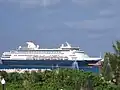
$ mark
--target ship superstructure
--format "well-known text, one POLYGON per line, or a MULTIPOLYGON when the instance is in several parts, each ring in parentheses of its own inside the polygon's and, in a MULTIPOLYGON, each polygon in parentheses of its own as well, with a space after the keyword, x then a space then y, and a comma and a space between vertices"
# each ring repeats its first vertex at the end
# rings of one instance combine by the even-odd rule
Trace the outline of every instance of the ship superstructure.
POLYGON ((39 45, 36 45, 32 42, 26 42, 27 45, 25 46, 19 46, 18 49, 9 51, 10 52, 4 52, 2 55, 1 60, 79 60, 77 61, 81 60, 79 61, 84 60, 101 60, 101 58, 89 57, 84 51, 79 48, 81 47, 72 47, 67 41, 66 44, 62 44, 59 48, 50 48, 52 49, 44 48, 39 48, 39 45))

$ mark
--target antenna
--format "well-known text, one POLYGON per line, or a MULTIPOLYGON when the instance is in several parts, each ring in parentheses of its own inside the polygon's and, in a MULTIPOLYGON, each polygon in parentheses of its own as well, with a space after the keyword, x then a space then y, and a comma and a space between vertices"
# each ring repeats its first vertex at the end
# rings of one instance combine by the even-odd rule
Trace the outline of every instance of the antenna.
POLYGON ((71 47, 71 46, 66 40, 67 47, 71 47))

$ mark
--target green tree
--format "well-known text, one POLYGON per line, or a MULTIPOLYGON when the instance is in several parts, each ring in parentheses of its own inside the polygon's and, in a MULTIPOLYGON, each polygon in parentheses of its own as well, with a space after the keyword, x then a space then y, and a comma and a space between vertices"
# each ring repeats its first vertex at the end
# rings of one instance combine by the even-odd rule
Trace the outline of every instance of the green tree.
MULTIPOLYGON (((110 81, 112 80, 113 76, 111 65, 108 57, 104 59, 103 68, 103 69, 102 73, 105 79, 105 80, 110 81)), ((106 54, 107 54, 107 53, 106 52, 106 54)))
POLYGON ((15 72, 11 72, 13 73, 8 73, 8 82, 12 83, 16 82, 17 83, 21 83, 23 79, 23 78, 22 74, 15 72))
POLYGON ((40 79, 39 75, 37 75, 39 74, 35 72, 37 71, 31 71, 30 76, 30 81, 33 83, 35 83, 39 81, 40 79))
MULTIPOLYGON (((107 72, 106 73, 110 73, 111 71, 112 70, 112 73, 113 73, 113 79, 111 80, 117 85, 120 83, 120 41, 116 41, 116 43, 115 44, 113 44, 114 53, 106 53, 104 58, 104 65, 106 64, 106 66, 103 66, 103 71, 107 70, 107 72), (109 70, 108 70, 107 66, 108 67, 108 63, 107 63, 108 61, 107 60, 109 59, 109 63, 111 64, 109 65, 110 67, 109 67, 109 70), (112 69, 110 70, 110 68, 112 69), (106 63, 107 63, 107 64, 106 63), (109 71, 109 72, 108 71, 109 71)), ((109 78, 110 79, 110 78, 109 78)))
POLYGON ((31 84, 32 85, 30 81, 26 80, 24 80, 23 83, 24 89, 27 90, 32 90, 31 84))
MULTIPOLYGON (((89 72, 79 71, 81 70, 69 69, 59 69, 55 70, 42 72, 36 72, 32 71, 31 73, 27 72, 23 73, 16 73, 18 72, 10 73, 6 73, 8 74, 7 79, 8 77, 8 80, 6 84, 6 90, 119 90, 120 88, 120 87, 114 84, 106 82, 106 80, 100 76, 100 75, 89 72), (10 78, 11 76, 11 80, 10 78), (20 78, 21 77, 23 78, 20 78)), ((1 89, 1 84, 0 87, 1 89)))
POLYGON ((2 78, 6 78, 4 79, 7 80, 8 74, 6 71, 0 71, 0 79, 2 78))

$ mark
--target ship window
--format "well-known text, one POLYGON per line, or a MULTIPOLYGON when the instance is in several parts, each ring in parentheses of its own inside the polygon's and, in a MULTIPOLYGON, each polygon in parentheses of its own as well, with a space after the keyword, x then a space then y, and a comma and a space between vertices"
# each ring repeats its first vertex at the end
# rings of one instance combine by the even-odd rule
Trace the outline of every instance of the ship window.
POLYGON ((2 58, 10 58, 10 56, 2 56, 2 58))
POLYGON ((20 56, 26 56, 24 55, 17 55, 20 56))
POLYGON ((10 55, 4 55, 7 56, 12 56, 10 55))

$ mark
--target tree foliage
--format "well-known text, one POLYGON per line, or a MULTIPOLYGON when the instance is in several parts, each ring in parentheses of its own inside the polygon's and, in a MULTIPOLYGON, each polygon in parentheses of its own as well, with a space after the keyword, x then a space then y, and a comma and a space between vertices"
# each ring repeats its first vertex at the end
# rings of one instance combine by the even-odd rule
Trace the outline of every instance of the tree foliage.
POLYGON ((35 72, 35 71, 22 73, 16 73, 18 72, 10 73, 5 73, 7 74, 6 77, 7 78, 6 81, 7 82, 6 85, 7 90, 101 90, 102 87, 102 90, 117 90, 118 87, 115 85, 111 85, 113 84, 109 83, 102 78, 102 76, 95 74, 94 74, 90 72, 86 72, 78 70, 72 69, 57 69, 52 71, 39 72, 35 72), (108 89, 111 88, 113 89, 108 89))
POLYGON ((110 80, 117 85, 120 84, 120 41, 116 41, 115 45, 113 42, 113 45, 114 53, 111 53, 109 52, 105 54, 103 66, 103 76, 108 80, 110 80), (109 66, 109 71, 108 68, 108 64, 109 66), (109 76, 110 75, 112 76, 109 76))

